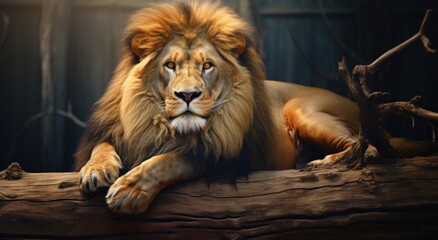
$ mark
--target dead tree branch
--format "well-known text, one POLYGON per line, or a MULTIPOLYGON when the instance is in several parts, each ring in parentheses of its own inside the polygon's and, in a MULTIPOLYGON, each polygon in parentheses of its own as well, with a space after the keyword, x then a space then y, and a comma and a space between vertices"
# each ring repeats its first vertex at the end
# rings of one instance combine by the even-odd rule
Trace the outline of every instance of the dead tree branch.
MULTIPOLYGON (((378 105, 379 109, 379 113, 380 113, 382 117, 393 115, 409 114, 413 114, 419 117, 436 121, 438 121, 438 113, 427 110, 417 106, 416 103, 412 102, 412 98, 410 101, 400 101, 388 103, 383 103, 378 105)), ((420 97, 421 96, 416 96, 416 98, 420 97)))
POLYGON ((359 65, 354 68, 353 73, 354 75, 358 74, 360 75, 364 75, 369 73, 373 73, 378 70, 379 67, 387 60, 396 54, 400 52, 408 46, 417 40, 421 40, 425 48, 426 52, 431 53, 435 53, 437 50, 430 48, 430 39, 426 36, 425 31, 426 27, 432 11, 429 8, 426 12, 418 32, 410 38, 393 48, 389 50, 374 61, 370 64, 365 66, 363 65, 359 65))
MULTIPOLYGON (((438 120, 438 113, 432 112, 417 106, 421 98, 417 96, 406 102, 401 101, 379 104, 382 99, 387 98, 391 94, 384 92, 374 92, 370 91, 367 80, 367 76, 374 73, 380 68, 383 63, 396 54, 400 52, 415 41, 421 40, 425 48, 427 53, 435 53, 434 49, 430 48, 430 42, 425 33, 426 26, 432 10, 427 10, 418 32, 410 38, 402 43, 386 52, 369 65, 356 65, 353 70, 353 76, 349 73, 346 59, 345 58, 340 61, 338 66, 342 77, 346 82, 360 110, 360 143, 358 147, 351 150, 347 157, 353 158, 364 153, 369 143, 373 144, 379 151, 383 155, 387 157, 397 157, 398 154, 389 143, 385 133, 386 132, 381 125, 381 118, 391 115, 407 114, 414 115, 429 120, 438 120)), ((363 156, 357 160, 363 161, 363 156)))

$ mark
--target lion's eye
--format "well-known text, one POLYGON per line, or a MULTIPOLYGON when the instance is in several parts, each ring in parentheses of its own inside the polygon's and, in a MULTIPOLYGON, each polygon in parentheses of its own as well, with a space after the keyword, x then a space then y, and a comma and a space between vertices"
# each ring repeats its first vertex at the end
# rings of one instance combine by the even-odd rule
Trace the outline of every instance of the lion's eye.
POLYGON ((205 62, 202 67, 204 71, 207 70, 211 69, 213 66, 214 65, 210 62, 205 62))
POLYGON ((169 69, 171 70, 175 70, 176 65, 173 61, 169 61, 165 63, 164 66, 169 69))

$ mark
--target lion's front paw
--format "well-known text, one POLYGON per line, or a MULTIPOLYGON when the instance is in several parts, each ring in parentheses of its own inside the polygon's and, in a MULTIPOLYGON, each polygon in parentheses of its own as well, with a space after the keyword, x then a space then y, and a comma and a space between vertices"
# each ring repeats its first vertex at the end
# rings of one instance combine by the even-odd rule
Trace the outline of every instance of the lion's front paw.
POLYGON ((309 168, 331 168, 336 167, 342 164, 347 164, 349 160, 352 157, 346 157, 350 150, 350 148, 348 148, 343 151, 340 152, 327 155, 322 159, 314 160, 308 163, 307 166, 309 168))
POLYGON ((307 167, 310 168, 325 168, 330 166, 334 164, 331 162, 325 161, 321 159, 322 160, 314 160, 308 163, 307 162, 307 167))
POLYGON ((325 158, 311 161, 312 162, 307 163, 307 167, 310 168, 314 169, 317 168, 322 168, 322 169, 326 168, 330 168, 332 167, 340 164, 341 160, 340 156, 337 154, 333 154, 331 155, 327 155, 325 158))
POLYGON ((105 164, 93 163, 88 164, 83 167, 80 171, 80 187, 83 192, 87 193, 94 192, 98 189, 102 187, 107 187, 111 185, 119 177, 119 173, 121 166, 117 162, 111 163, 113 162, 106 162, 105 164))
POLYGON ((129 172, 127 175, 121 177, 110 187, 106 196, 106 200, 108 205, 114 212, 118 213, 133 214, 137 214, 145 211, 153 200, 156 194, 153 190, 146 190, 146 187, 141 184, 137 178, 129 176, 129 172))

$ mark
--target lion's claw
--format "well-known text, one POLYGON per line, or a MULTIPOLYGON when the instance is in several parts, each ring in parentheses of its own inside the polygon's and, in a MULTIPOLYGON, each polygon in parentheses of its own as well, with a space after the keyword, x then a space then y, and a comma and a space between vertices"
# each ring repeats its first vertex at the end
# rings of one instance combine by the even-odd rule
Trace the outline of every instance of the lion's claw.
POLYGON ((106 196, 106 200, 107 204, 114 212, 118 213, 133 214, 137 214, 145 211, 154 198, 156 194, 146 190, 142 188, 141 184, 136 181, 125 175, 121 177, 110 187, 106 196))
POLYGON ((102 187, 107 187, 111 185, 118 178, 119 174, 119 170, 120 166, 118 165, 113 166, 109 165, 95 165, 91 164, 83 167, 80 172, 80 187, 82 191, 87 193, 94 192, 102 187))

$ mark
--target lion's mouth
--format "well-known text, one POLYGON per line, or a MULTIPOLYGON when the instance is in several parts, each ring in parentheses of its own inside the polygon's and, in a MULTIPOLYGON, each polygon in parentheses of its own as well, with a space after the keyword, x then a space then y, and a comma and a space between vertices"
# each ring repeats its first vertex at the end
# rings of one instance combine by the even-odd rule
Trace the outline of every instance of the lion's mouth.
POLYGON ((205 127, 207 121, 206 118, 195 114, 189 111, 187 111, 175 117, 171 118, 171 127, 175 129, 178 133, 183 134, 191 133, 200 131, 201 130, 205 127))

